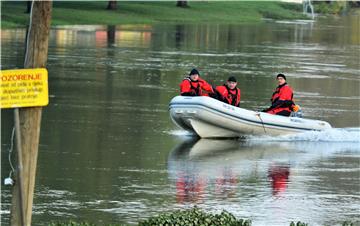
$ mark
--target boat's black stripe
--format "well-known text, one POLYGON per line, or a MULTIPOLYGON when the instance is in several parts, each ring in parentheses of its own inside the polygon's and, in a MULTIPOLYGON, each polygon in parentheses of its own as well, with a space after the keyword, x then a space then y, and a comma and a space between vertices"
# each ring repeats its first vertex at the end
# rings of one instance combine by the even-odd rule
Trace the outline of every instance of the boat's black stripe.
POLYGON ((170 104, 169 106, 170 108, 175 107, 175 105, 191 106, 196 107, 199 105, 203 107, 207 108, 220 113, 223 114, 225 114, 232 117, 238 119, 242 119, 240 120, 251 122, 256 124, 273 126, 278 127, 288 128, 300 130, 311 131, 318 131, 320 130, 304 128, 289 126, 282 125, 269 123, 264 123, 252 120, 251 120, 237 116, 231 114, 208 106, 203 104, 198 103, 196 104, 185 104, 181 103, 181 104, 176 103, 174 104, 170 104))

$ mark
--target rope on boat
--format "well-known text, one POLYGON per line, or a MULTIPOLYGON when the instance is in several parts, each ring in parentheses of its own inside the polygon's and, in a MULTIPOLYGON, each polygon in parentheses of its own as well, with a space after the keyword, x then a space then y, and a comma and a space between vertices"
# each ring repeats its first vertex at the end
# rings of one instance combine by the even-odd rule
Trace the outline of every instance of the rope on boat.
POLYGON ((263 120, 262 119, 260 113, 255 114, 258 116, 262 124, 264 131, 265 135, 266 133, 266 132, 263 120))

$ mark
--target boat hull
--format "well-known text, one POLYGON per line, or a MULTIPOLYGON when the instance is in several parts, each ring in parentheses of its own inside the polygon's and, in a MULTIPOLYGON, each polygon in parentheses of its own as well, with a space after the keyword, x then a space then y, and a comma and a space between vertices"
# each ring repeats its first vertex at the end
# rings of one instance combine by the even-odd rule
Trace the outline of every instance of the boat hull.
POLYGON ((195 133, 203 138, 223 138, 239 137, 250 134, 255 135, 279 135, 303 132, 308 131, 320 131, 331 128, 330 124, 323 121, 274 115, 262 112, 256 112, 232 106, 209 97, 191 97, 177 96, 172 99, 169 106, 170 116, 175 124, 184 129, 195 133))

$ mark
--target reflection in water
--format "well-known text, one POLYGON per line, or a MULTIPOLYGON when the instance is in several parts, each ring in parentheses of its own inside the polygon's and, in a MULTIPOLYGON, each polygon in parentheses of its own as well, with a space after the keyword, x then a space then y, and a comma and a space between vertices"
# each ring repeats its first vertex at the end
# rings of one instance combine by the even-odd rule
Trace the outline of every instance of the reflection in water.
POLYGON ((222 172, 222 175, 217 176, 219 177, 215 180, 215 193, 217 197, 228 198, 236 197, 235 196, 236 192, 236 188, 239 181, 236 174, 231 167, 225 167, 222 172))
POLYGON ((192 202, 196 203, 201 201, 203 195, 203 191, 205 186, 205 182, 199 175, 195 173, 197 172, 192 171, 190 175, 188 172, 179 172, 177 176, 176 177, 176 199, 178 203, 188 202, 192 202))
POLYGON ((273 195, 277 196, 286 191, 287 186, 289 178, 290 170, 290 166, 288 165, 277 165, 275 164, 271 166, 270 167, 268 171, 268 176, 271 180, 272 192, 273 195))
POLYGON ((180 49, 184 40, 185 34, 186 33, 185 30, 185 26, 181 24, 175 26, 176 31, 175 34, 175 45, 177 49, 180 49))
POLYGON ((116 33, 116 29, 115 25, 109 25, 107 31, 107 41, 108 47, 112 46, 115 42, 116 33))
POLYGON ((178 202, 184 202, 197 203, 203 199, 210 198, 211 195, 222 199, 235 198, 239 189, 239 182, 243 180, 255 181, 261 178, 267 171, 267 176, 271 182, 273 196, 285 191, 289 177, 290 171, 290 165, 288 161, 282 162, 276 160, 275 156, 284 154, 289 151, 278 145, 267 146, 271 149, 266 151, 264 145, 256 145, 244 146, 242 141, 236 140, 225 140, 191 139, 185 141, 172 150, 169 156, 169 170, 172 179, 176 181, 177 199, 178 202), (270 166, 261 166, 260 160, 266 156, 272 156, 270 166), (262 172, 261 167, 269 168, 262 172), (276 150, 277 151, 270 153, 264 153, 276 150))
MULTIPOLYGON (((111 45, 115 45, 119 47, 132 47, 149 48, 151 41, 151 33, 152 26, 149 25, 145 26, 126 26, 122 25, 118 26, 112 25, 106 26, 72 26, 70 30, 68 26, 59 26, 51 30, 50 39, 54 36, 56 47, 59 48, 69 46, 94 46, 97 48, 110 47, 111 45), (135 30, 139 28, 142 30, 135 30)), ((15 38, 19 35, 23 35, 23 30, 17 28, 15 31, 11 30, 4 30, 1 35, 5 39, 5 43, 9 40, 15 38)))
POLYGON ((232 143, 213 140, 205 143, 193 139, 184 142, 178 146, 171 152, 169 160, 169 167, 173 167, 172 163, 178 159, 183 159, 179 162, 175 163, 176 167, 182 167, 178 169, 171 169, 176 171, 174 180, 176 181, 176 186, 177 202, 182 203, 186 202, 195 203, 200 203, 205 198, 204 195, 208 196, 210 194, 204 194, 205 190, 211 189, 210 193, 219 198, 222 197, 223 199, 235 197, 237 184, 238 184, 238 176, 231 165, 211 169, 212 165, 205 169, 198 166, 202 161, 201 156, 206 155, 206 153, 219 151, 230 151, 238 146, 236 141, 232 143), (207 170, 217 172, 211 175, 206 172, 207 170), (209 146, 208 142, 214 144, 209 146))
MULTIPOLYGON (((247 217, 250 213, 255 225, 277 225, 282 224, 280 219, 307 219, 316 225, 320 222, 332 222, 329 216, 335 213, 338 206, 347 206, 348 199, 343 199, 343 194, 352 194, 360 186, 355 184, 349 185, 346 178, 342 178, 343 184, 339 185, 339 177, 328 177, 326 172, 331 169, 340 172, 358 172, 358 164, 351 161, 341 167, 339 164, 324 166, 324 162, 333 161, 344 156, 352 156, 360 152, 360 147, 358 141, 348 142, 335 142, 279 141, 274 142, 250 138, 250 140, 234 140, 186 139, 171 151, 168 158, 168 166, 169 178, 176 186, 176 201, 183 205, 197 204, 204 208, 227 209, 239 217, 247 217), (332 205, 337 204, 332 208, 318 210, 317 206, 332 205), (310 215, 312 210, 318 213, 318 219, 313 219, 310 215), (319 186, 326 186, 331 189, 318 188, 319 186), (316 173, 312 173, 314 167, 318 169, 316 173), (326 177, 327 183, 321 185, 326 177), (325 169, 321 167, 330 167, 330 169, 325 169), (254 214, 253 208, 257 210, 254 214)), ((348 210, 353 213, 355 206, 348 206, 348 210)), ((346 177, 351 178, 347 173, 346 177)))

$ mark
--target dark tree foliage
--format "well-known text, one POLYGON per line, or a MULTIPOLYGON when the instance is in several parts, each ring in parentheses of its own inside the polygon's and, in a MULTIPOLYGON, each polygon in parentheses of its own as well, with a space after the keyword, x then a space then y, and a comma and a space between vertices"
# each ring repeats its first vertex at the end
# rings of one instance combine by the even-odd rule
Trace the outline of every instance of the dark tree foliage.
POLYGON ((349 1, 349 5, 352 7, 360 7, 360 1, 349 1))

